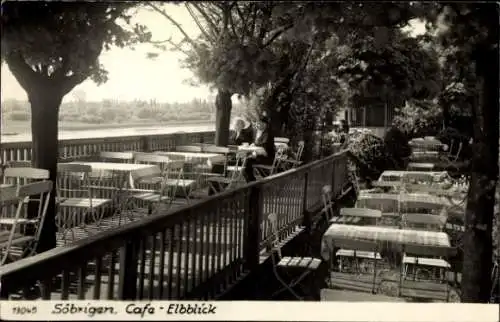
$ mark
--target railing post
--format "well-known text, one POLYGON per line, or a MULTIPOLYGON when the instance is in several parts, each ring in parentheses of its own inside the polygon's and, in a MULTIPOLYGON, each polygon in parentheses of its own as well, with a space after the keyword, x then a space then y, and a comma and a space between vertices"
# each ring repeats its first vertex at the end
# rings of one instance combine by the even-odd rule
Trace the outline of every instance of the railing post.
POLYGON ((334 196, 336 199, 338 196, 338 191, 336 186, 337 166, 337 157, 335 157, 331 160, 333 160, 333 164, 332 179, 331 184, 332 190, 335 195, 334 196))
POLYGON ((143 152, 150 152, 150 137, 148 136, 141 136, 140 139, 140 150, 143 152))
POLYGON ((138 274, 137 270, 138 262, 138 246, 139 242, 136 240, 129 240, 120 250, 120 257, 118 295, 118 300, 135 300, 137 296, 137 282, 138 274))
POLYGON ((311 218, 309 210, 307 206, 308 194, 309 174, 308 170, 304 175, 304 195, 302 211, 303 216, 303 220, 302 225, 306 228, 306 232, 309 233, 311 225, 311 218))
POLYGON ((246 223, 244 249, 244 257, 246 269, 253 271, 259 266, 259 260, 261 232, 261 221, 266 218, 262 218, 263 214, 263 203, 261 189, 261 185, 255 185, 250 188, 249 195, 249 213, 245 219, 246 223))

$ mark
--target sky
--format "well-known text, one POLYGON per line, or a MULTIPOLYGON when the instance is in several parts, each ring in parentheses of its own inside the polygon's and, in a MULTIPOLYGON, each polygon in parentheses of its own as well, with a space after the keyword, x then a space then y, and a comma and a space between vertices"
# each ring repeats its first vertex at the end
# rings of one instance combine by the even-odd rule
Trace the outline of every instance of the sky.
MULTIPOLYGON (((214 98, 207 86, 194 87, 185 83, 186 80, 193 78, 192 72, 181 67, 179 61, 183 57, 182 53, 169 51, 163 52, 155 59, 148 59, 145 55, 153 50, 150 45, 142 44, 136 46, 135 50, 115 48, 101 54, 100 60, 109 73, 109 78, 107 82, 99 86, 89 80, 83 82, 66 95, 63 101, 70 101, 74 99, 77 92, 84 92, 86 100, 93 101, 100 101, 104 99, 132 100, 136 99, 143 100, 155 100, 159 102, 188 102, 195 98, 210 99, 214 98)), ((180 40, 180 33, 163 17, 157 13, 141 9, 134 18, 139 23, 147 25, 152 33, 154 40, 163 40, 171 37, 175 40, 180 40)), ((10 71, 6 63, 1 66, 1 101, 9 99, 27 100, 27 95, 10 71)), ((195 37, 199 32, 197 27, 190 17, 185 8, 181 5, 166 4, 165 6, 169 13, 183 28, 190 36, 195 37)), ((416 23, 413 28, 415 33, 426 31, 422 24, 416 23)))

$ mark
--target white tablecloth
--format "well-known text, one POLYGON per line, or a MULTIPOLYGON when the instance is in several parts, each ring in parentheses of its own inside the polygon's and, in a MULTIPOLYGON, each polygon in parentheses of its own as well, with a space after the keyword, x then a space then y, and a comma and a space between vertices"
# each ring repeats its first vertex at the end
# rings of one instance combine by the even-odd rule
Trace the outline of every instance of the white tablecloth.
POLYGON ((249 153, 255 152, 256 153, 260 155, 265 155, 265 153, 266 153, 264 148, 259 146, 239 146, 238 149, 240 151, 245 151, 249 153))
POLYGON ((222 154, 211 153, 195 152, 180 152, 176 151, 168 152, 158 151, 154 153, 165 156, 183 156, 186 162, 197 163, 205 163, 203 162, 212 163, 224 163, 226 156, 222 154))
POLYGON ((134 188, 134 183, 131 175, 133 171, 144 169, 153 168, 157 168, 159 172, 159 168, 157 165, 139 164, 120 163, 104 162, 86 162, 74 161, 69 163, 75 164, 86 165, 91 166, 92 170, 91 176, 99 177, 100 176, 110 176, 112 172, 120 172, 129 174, 129 184, 131 188, 134 188))
POLYGON ((398 181, 402 179, 416 180, 432 182, 434 181, 438 182, 444 179, 448 176, 447 172, 443 171, 394 171, 385 171, 380 175, 379 181, 398 181))
POLYGON ((329 260, 332 253, 335 247, 335 239, 354 239, 370 241, 391 242, 399 244, 415 244, 427 246, 450 247, 450 243, 448 235, 443 232, 424 231, 418 230, 400 229, 388 227, 374 226, 360 226, 350 225, 332 224, 325 233, 322 238, 321 255, 325 260, 329 260))

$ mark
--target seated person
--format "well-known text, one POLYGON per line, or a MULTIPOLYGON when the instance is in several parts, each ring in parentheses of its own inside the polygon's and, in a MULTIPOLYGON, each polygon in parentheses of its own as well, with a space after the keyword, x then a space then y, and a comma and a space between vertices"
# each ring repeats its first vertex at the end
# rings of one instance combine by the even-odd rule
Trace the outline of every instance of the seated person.
POLYGON ((242 118, 237 118, 235 123, 234 126, 234 132, 231 138, 231 140, 232 144, 237 145, 241 145, 246 142, 250 144, 250 143, 254 141, 254 131, 250 123, 246 120, 242 118))
POLYGON ((244 171, 244 176, 247 182, 255 181, 256 179, 254 174, 253 167, 256 164, 263 164, 270 165, 273 163, 276 151, 274 141, 274 135, 270 123, 270 119, 267 114, 263 114, 257 124, 256 130, 257 130, 254 143, 251 145, 259 146, 264 148, 264 154, 255 154, 247 159, 246 165, 244 171))
MULTIPOLYGON (((244 143, 251 144, 254 140, 254 129, 249 121, 241 117, 237 117, 233 127, 234 129, 230 139, 230 144, 235 145, 241 145, 244 143)), ((233 166, 236 164, 236 160, 234 154, 231 154, 228 160, 227 164, 233 166)), ((218 173, 222 173, 220 168, 216 168, 214 172, 218 173)))

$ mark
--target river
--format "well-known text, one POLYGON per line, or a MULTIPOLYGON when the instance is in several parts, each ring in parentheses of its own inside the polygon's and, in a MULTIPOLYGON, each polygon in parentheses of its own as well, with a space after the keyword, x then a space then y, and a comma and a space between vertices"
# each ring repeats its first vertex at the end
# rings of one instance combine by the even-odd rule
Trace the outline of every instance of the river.
MULTIPOLYGON (((106 137, 133 136, 138 135, 155 135, 168 134, 178 132, 195 132, 214 131, 216 126, 212 123, 201 123, 199 124, 188 124, 182 125, 182 124, 159 126, 156 125, 151 127, 143 126, 121 128, 101 129, 77 130, 59 130, 59 140, 84 139, 106 137)), ((2 135, 0 143, 22 142, 31 141, 31 133, 19 133, 21 134, 9 135, 2 135)))

